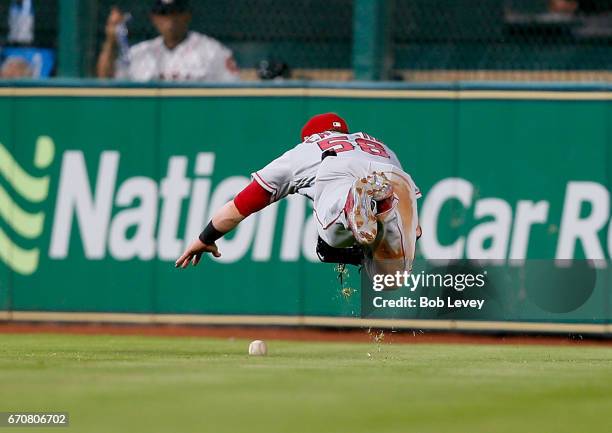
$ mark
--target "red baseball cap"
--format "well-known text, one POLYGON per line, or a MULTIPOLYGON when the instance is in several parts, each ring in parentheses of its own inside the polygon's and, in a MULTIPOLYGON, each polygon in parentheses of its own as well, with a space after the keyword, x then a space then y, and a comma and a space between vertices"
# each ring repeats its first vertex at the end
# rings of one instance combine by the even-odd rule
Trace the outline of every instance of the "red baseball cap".
POLYGON ((349 133, 348 125, 344 119, 334 113, 325 113, 316 115, 306 122, 302 129, 301 134, 302 140, 311 135, 327 131, 336 131, 344 133, 349 133))

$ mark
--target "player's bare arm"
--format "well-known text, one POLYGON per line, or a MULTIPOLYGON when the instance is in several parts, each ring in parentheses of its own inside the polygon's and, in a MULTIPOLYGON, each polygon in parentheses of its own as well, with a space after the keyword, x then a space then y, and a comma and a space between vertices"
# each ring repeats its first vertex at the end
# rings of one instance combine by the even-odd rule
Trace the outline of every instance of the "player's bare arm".
POLYGON ((190 263, 195 267, 200 261, 203 253, 210 253, 215 257, 220 257, 221 255, 216 245, 216 240, 234 229, 245 217, 238 210, 233 200, 226 204, 216 212, 212 219, 199 237, 194 240, 175 263, 176 267, 184 268, 188 267, 190 263))
POLYGON ((194 240, 175 263, 175 267, 186 268, 191 263, 195 266, 200 262, 202 254, 206 253, 210 253, 215 257, 220 257, 221 253, 219 252, 215 242, 238 226, 240 222, 253 213, 257 212, 271 203, 271 194, 260 186, 257 182, 254 181, 245 188, 231 201, 227 203, 215 213, 210 222, 196 240, 194 240))

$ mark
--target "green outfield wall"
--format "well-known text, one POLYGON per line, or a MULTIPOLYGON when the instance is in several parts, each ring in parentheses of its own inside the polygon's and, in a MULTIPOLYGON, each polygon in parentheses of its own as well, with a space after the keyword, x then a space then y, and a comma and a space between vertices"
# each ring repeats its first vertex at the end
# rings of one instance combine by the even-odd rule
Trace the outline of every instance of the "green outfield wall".
MULTIPOLYGON (((249 174, 297 143, 301 126, 310 115, 333 110, 345 116, 353 130, 365 130, 391 146, 423 192, 419 207, 424 234, 418 246, 420 259, 495 259, 494 266, 519 272, 538 260, 591 259, 598 270, 590 294, 570 312, 557 312, 541 308, 534 294, 515 282, 497 285, 502 301, 488 316, 426 316, 415 314, 414 319, 432 320, 435 327, 455 326, 453 320, 509 322, 594 325, 606 332, 610 317, 610 279, 606 269, 612 253, 610 194, 612 167, 612 89, 589 87, 526 87, 453 85, 433 87, 332 87, 307 85, 262 87, 200 88, 53 84, 44 86, 0 86, 0 306, 5 318, 70 317, 71 313, 102 314, 94 317, 153 317, 157 315, 187 315, 182 317, 260 317, 254 322, 313 323, 308 317, 330 318, 329 324, 354 322, 330 319, 360 317, 360 297, 343 293, 332 265, 318 264, 314 250, 316 231, 309 201, 297 195, 247 219, 231 237, 218 243, 223 256, 220 260, 205 259, 198 268, 180 272, 172 264, 184 247, 201 229, 212 213, 249 182, 249 174)), ((359 275, 351 268, 347 284, 358 291, 359 275)))

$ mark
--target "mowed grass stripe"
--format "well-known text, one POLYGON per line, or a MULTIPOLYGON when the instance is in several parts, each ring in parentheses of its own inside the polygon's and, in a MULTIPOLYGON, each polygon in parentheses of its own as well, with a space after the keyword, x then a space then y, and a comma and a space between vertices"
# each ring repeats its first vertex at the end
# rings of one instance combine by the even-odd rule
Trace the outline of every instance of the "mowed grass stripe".
POLYGON ((590 347, 467 345, 399 345, 367 343, 311 343, 268 340, 270 356, 257 359, 246 355, 248 340, 122 336, 27 335, 9 335, 0 335, 0 410, 41 411, 70 411, 71 431, 80 432, 278 432, 517 432, 607 432, 612 421, 609 409, 612 404, 612 348, 590 347))

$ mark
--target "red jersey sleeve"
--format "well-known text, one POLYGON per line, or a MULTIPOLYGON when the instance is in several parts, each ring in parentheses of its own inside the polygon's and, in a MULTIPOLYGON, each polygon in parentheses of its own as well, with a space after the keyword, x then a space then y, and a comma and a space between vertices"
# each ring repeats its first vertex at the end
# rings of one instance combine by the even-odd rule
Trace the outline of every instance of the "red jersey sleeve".
POLYGON ((272 193, 263 188, 257 181, 252 181, 249 185, 236 195, 234 199, 234 203, 240 214, 246 217, 262 209, 271 203, 272 197, 272 193))

